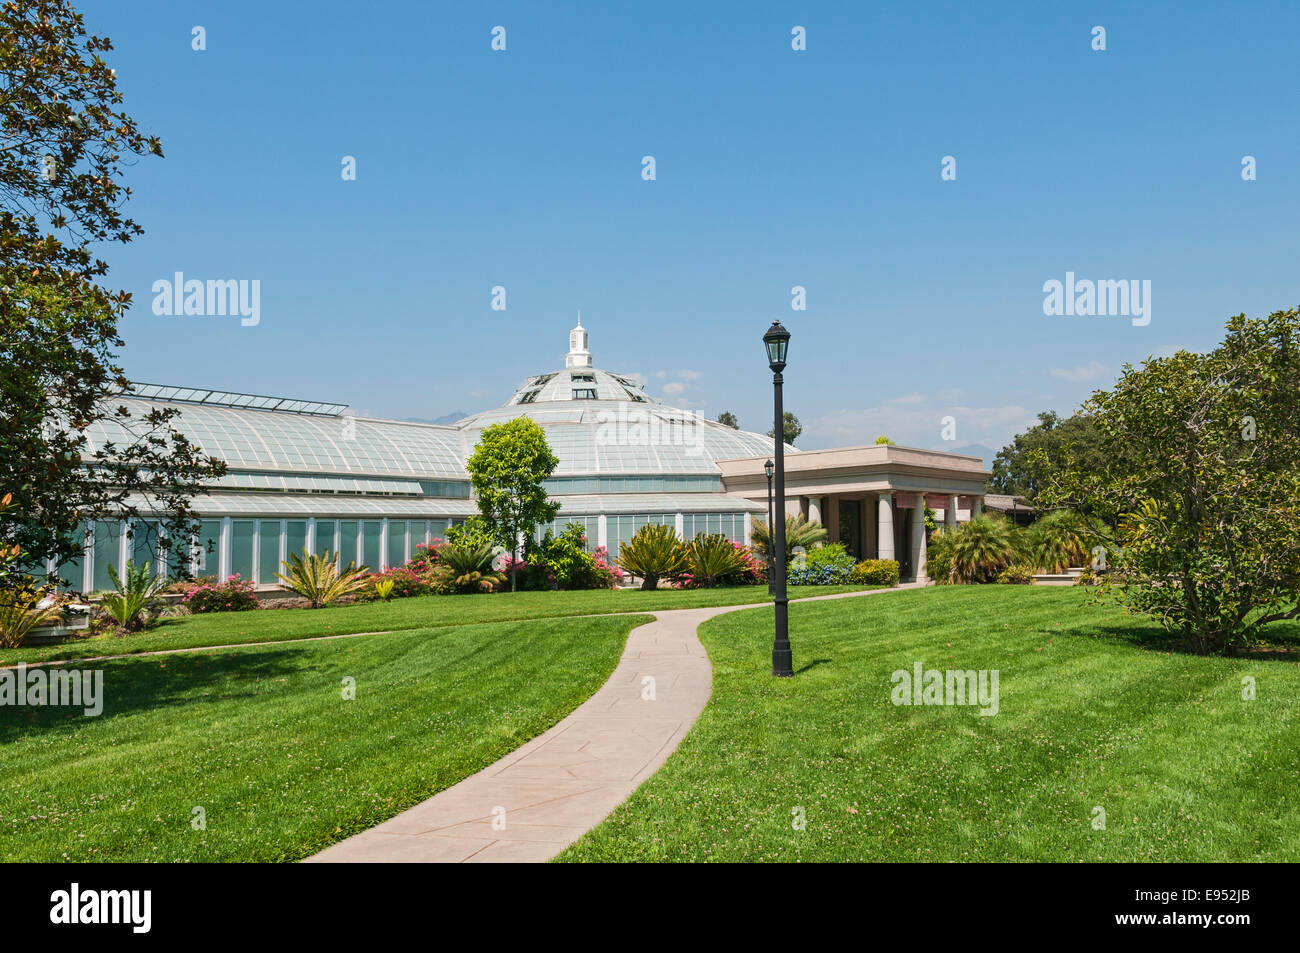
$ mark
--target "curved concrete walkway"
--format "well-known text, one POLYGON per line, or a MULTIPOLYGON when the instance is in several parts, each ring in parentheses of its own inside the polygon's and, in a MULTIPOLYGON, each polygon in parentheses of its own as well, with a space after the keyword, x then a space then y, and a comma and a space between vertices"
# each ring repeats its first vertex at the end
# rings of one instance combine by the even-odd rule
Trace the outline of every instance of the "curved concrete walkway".
MULTIPOLYGON (((607 683, 560 723, 487 768, 383 823, 328 848, 304 862, 538 862, 548 860, 601 821, 664 763, 696 720, 711 695, 712 666, 696 634, 699 624, 723 613, 768 606, 759 604, 629 614, 655 615, 655 621, 632 630, 620 661, 607 683)), ((813 597, 798 602, 857 597, 917 588, 909 583, 901 587, 813 597)))

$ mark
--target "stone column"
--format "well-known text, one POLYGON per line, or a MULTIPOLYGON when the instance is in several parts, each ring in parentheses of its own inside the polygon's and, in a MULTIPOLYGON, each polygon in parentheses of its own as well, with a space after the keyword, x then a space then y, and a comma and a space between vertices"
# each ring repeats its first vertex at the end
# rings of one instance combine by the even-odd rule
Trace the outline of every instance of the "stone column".
POLYGON ((892 493, 884 492, 878 495, 876 524, 877 532, 877 544, 878 558, 891 560, 895 558, 892 501, 892 493))
POLYGON ((975 496, 973 499, 971 511, 971 518, 973 519, 981 515, 983 510, 983 496, 975 496))
POLYGON ((827 496, 826 501, 825 513, 826 517, 826 526, 829 532, 828 542, 845 542, 840 538, 839 500, 838 496, 827 496))
POLYGON ((810 522, 822 523, 821 501, 821 497, 808 497, 807 514, 810 522))
POLYGON ((959 504, 959 495, 948 495, 945 507, 945 525, 948 531, 956 530, 957 525, 957 512, 959 504))
POLYGON ((915 582, 923 584, 927 581, 926 567, 927 561, 925 525, 925 493, 919 493, 917 499, 917 505, 913 512, 911 548, 915 582))

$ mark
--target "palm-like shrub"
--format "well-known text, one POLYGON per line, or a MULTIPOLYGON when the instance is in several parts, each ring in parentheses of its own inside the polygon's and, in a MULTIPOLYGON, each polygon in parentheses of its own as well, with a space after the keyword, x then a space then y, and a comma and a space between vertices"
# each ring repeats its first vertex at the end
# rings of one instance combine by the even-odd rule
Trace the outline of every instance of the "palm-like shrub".
POLYGON ((0 590, 0 648, 17 648, 32 630, 56 614, 59 610, 54 605, 43 609, 38 607, 45 594, 39 590, 24 585, 0 590))
POLYGON ((432 578, 436 589, 445 592, 489 592, 501 588, 505 580, 503 574, 493 571, 492 566, 498 547, 486 540, 467 539, 460 542, 449 542, 438 548, 438 560, 432 573, 432 578))
POLYGON ((296 553, 290 554, 289 559, 283 562, 284 573, 276 573, 280 586, 307 599, 311 608, 326 607, 366 586, 365 574, 368 567, 357 567, 351 561, 341 571, 333 554, 328 549, 322 557, 303 549, 302 554, 296 553))
MULTIPOLYGON (((960 525, 956 530, 943 534, 938 538, 947 540, 942 546, 950 549, 940 557, 949 561, 948 570, 952 582, 982 583, 995 581, 1002 571, 1018 559, 1021 553, 1021 545, 1010 522, 999 516, 984 514, 960 525)), ((927 552, 927 570, 931 561, 927 552)))
POLYGON ((719 534, 700 534, 686 546, 687 566, 693 582, 700 587, 712 587, 729 577, 745 572, 749 568, 744 549, 731 542, 726 536, 719 534))
POLYGON ((147 561, 140 565, 128 560, 123 575, 119 575, 116 567, 110 563, 106 570, 115 589, 103 593, 101 601, 105 611, 121 629, 129 632, 140 631, 152 624, 162 603, 160 594, 168 584, 167 579, 161 574, 153 576, 151 563, 147 561))
POLYGON ((1069 567, 1086 565, 1090 560, 1091 547, 1102 538, 1097 529, 1086 518, 1074 511, 1061 510, 1042 517, 1026 530, 1029 561, 1046 572, 1053 573, 1062 572, 1069 567))
POLYGON ((617 563, 623 570, 633 575, 642 577, 642 590, 655 590, 660 580, 673 580, 685 572, 689 567, 688 547, 678 537, 673 526, 652 524, 641 527, 621 548, 617 563))
MULTIPOLYGON (((828 530, 817 521, 811 521, 801 514, 792 516, 788 514, 785 516, 786 528, 786 566, 790 565, 796 548, 810 549, 817 543, 825 540, 828 536, 828 530)), ((764 521, 755 520, 751 530, 751 540, 755 549, 765 561, 773 550, 768 526, 764 521)))

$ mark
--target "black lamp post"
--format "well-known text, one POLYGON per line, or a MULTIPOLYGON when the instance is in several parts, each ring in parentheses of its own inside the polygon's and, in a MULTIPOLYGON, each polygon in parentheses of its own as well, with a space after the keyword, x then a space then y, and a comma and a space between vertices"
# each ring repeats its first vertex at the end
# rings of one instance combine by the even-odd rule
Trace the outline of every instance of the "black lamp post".
POLYGON ((768 560, 769 594, 775 594, 775 581, 773 572, 774 532, 774 523, 772 483, 774 472, 774 466, 773 461, 769 459, 764 466, 768 484, 768 560))
MULTIPOLYGON (((777 677, 789 677, 793 676, 791 648, 788 635, 788 606, 785 559, 786 545, 785 519, 777 520, 773 511, 772 545, 775 574, 774 602, 775 606, 775 635, 773 651, 772 674, 777 677)), ((778 321, 774 321, 763 337, 773 375, 774 397, 775 500, 780 502, 784 514, 785 486, 784 463, 784 430, 782 389, 783 381, 782 372, 785 368, 790 334, 778 321)))

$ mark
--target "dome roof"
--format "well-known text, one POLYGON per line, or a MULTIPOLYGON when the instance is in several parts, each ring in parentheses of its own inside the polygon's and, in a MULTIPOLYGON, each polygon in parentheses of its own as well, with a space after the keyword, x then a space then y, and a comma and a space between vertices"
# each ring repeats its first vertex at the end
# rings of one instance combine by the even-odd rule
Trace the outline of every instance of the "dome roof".
POLYGON ((772 438, 730 428, 688 410, 671 407, 647 394, 637 379, 592 367, 587 334, 580 322, 570 333, 570 346, 565 369, 529 377, 503 406, 459 420, 455 426, 464 430, 470 448, 478 442, 478 430, 525 415, 543 427, 552 448, 561 461, 555 475, 590 474, 718 474, 715 461, 771 454, 772 438))

